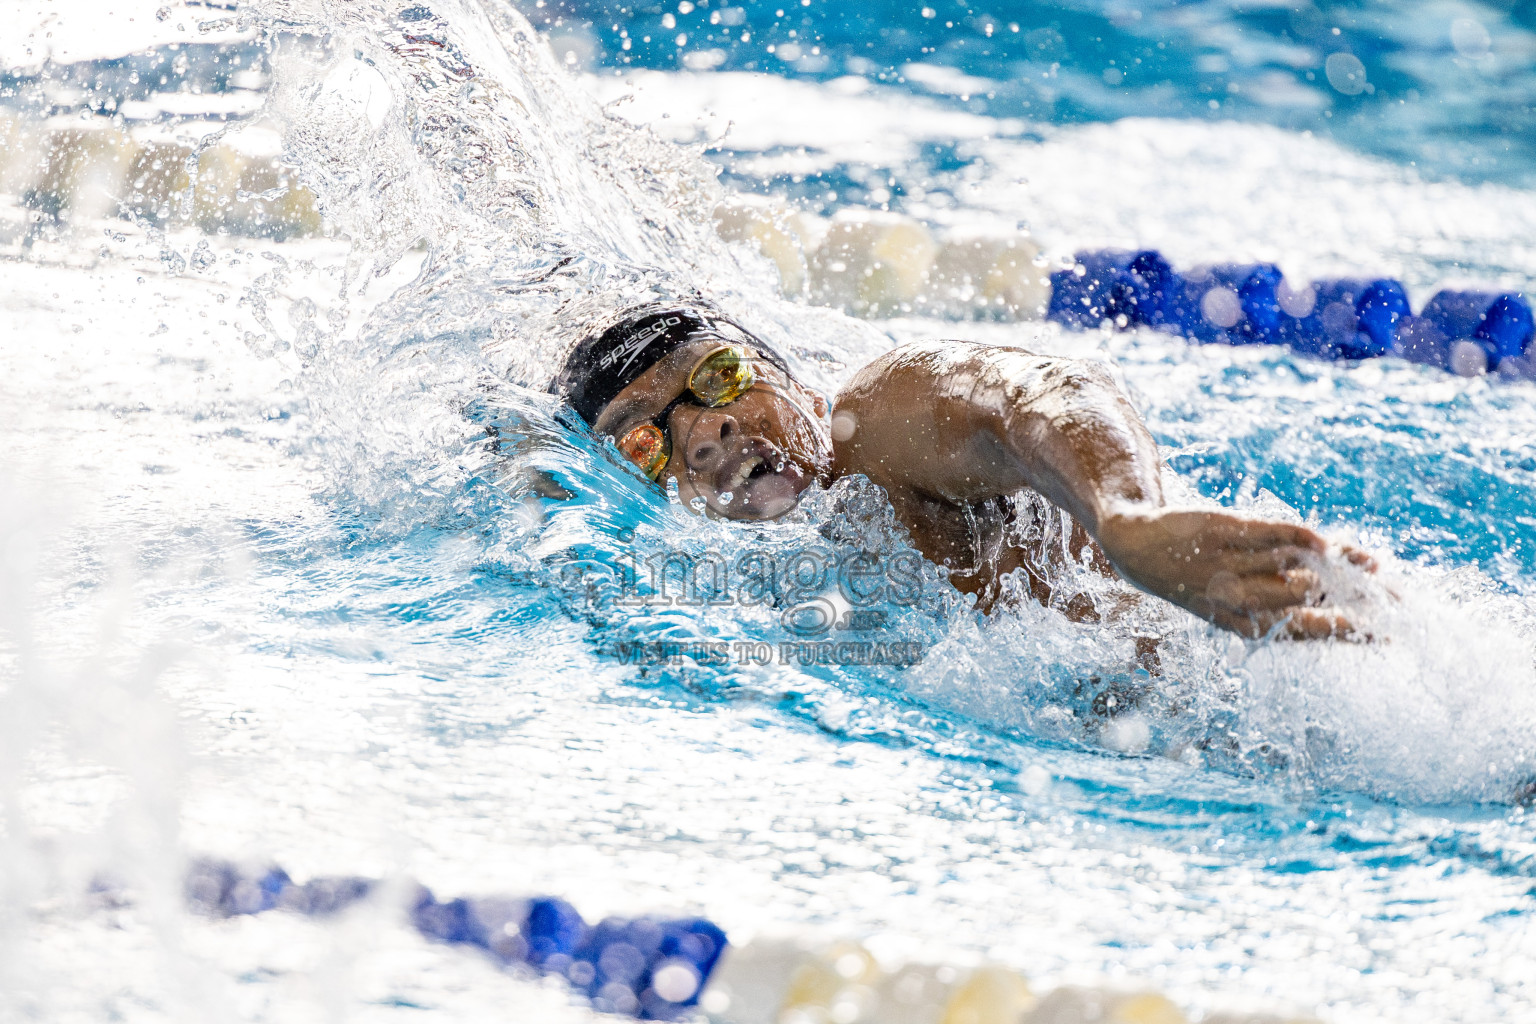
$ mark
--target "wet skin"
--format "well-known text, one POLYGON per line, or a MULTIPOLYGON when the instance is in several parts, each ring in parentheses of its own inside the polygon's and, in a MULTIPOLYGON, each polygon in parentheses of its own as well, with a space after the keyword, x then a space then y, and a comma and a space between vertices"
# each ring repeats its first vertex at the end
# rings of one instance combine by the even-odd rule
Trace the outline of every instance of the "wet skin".
MULTIPOLYGON (((667 418, 674 449, 661 482, 674 478, 685 505, 701 497, 710 514, 737 519, 770 519, 785 512, 810 483, 861 473, 883 487, 920 552, 950 569, 954 584, 990 607, 1005 575, 1022 568, 1036 597, 1049 597, 1048 582, 1030 552, 1010 543, 1008 497, 1030 487, 1071 514, 1078 526, 1077 547, 1089 550, 1100 569, 1242 636, 1344 637, 1354 632, 1341 610, 1327 607, 1314 567, 1324 558, 1342 558, 1370 570, 1370 559, 1350 549, 1333 549, 1311 529, 1224 512, 1166 506, 1155 443, 1128 401, 1101 365, 1033 354, 1021 349, 949 341, 900 346, 862 368, 832 402, 765 365, 752 392, 715 410, 684 402, 667 418)), ((656 416, 687 387, 688 372, 714 345, 703 342, 676 350, 630 385, 598 417, 596 433, 615 436, 656 416)))
MULTIPOLYGON (((764 359, 753 360, 758 383, 744 395, 722 407, 709 409, 689 400, 673 409, 664 425, 672 441, 672 453, 660 483, 676 480, 680 499, 693 508, 701 498, 708 513, 727 518, 751 520, 774 519, 795 506, 800 493, 814 481, 829 479, 832 450, 826 434, 827 399, 797 383, 764 359)), ((687 389, 688 374, 719 342, 700 342, 677 349, 622 391, 600 414, 594 428, 599 435, 620 437, 635 426, 650 422, 687 389)))

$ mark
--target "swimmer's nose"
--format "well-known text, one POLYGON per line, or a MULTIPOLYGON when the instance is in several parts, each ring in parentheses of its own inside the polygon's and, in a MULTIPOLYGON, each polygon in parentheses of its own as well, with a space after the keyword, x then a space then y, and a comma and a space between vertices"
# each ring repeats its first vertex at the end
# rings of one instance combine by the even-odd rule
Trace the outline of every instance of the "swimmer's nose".
POLYGON ((685 456, 688 463, 695 471, 711 473, 718 469, 730 453, 729 449, 732 444, 743 439, 740 423, 726 410, 706 410, 697 416, 687 433, 685 443, 685 456))

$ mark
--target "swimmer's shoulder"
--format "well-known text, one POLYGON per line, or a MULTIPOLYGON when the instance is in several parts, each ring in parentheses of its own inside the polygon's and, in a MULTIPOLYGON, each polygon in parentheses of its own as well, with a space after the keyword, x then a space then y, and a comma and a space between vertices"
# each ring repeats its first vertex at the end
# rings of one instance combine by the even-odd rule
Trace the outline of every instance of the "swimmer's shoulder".
POLYGON ((929 397, 950 396, 986 366, 1021 357, 1033 360, 1043 358, 1020 346, 987 344, 965 339, 926 339, 899 344, 860 368, 839 391, 835 404, 897 401, 904 405, 929 397))

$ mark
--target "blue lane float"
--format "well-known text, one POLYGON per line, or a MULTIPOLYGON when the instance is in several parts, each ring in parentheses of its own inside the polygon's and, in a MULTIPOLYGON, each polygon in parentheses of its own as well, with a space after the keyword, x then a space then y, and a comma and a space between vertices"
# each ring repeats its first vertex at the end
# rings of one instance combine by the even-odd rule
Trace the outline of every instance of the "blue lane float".
POLYGON ((1103 320, 1122 321, 1124 326, 1166 327, 1175 324, 1181 281, 1167 260, 1151 249, 1136 252, 1113 250, 1093 253, 1079 253, 1075 267, 1051 273, 1051 297, 1047 313, 1048 318, 1078 328, 1097 327, 1103 320))
MULTIPOLYGON (((563 979, 590 1001, 595 1010, 646 1020, 675 1020, 691 1014, 728 943, 723 930, 703 918, 609 918, 590 926, 570 904, 554 897, 480 897, 439 900, 428 888, 417 886, 409 906, 409 921, 422 936, 443 943, 473 947, 505 967, 522 967, 563 979)), ((378 882, 360 878, 320 878, 298 885, 279 867, 251 873, 226 862, 209 860, 196 863, 187 877, 186 896, 193 909, 217 918, 249 915, 284 909, 310 916, 331 915, 378 892, 378 882)))
POLYGON ((1221 343, 1234 345, 1279 343, 1282 335, 1282 312, 1279 301, 1279 292, 1283 277, 1278 267, 1271 264, 1224 265, 1205 268, 1182 275, 1174 322, 1179 333, 1206 344, 1221 343))
POLYGON ((1391 354, 1397 325, 1410 311, 1406 290, 1397 282, 1389 280, 1340 279, 1320 281, 1301 289, 1282 288, 1280 299, 1283 313, 1278 342, 1302 353, 1332 359, 1367 359, 1391 354))
POLYGON ((1421 351, 1436 360, 1444 360, 1448 365, 1479 353, 1491 369, 1507 361, 1524 357, 1529 352, 1533 331, 1532 306, 1525 294, 1446 290, 1439 292, 1426 304, 1411 331, 1405 331, 1404 354, 1416 355, 1421 351), (1476 346, 1476 353, 1466 346, 1476 346))
POLYGON ((1175 333, 1204 344, 1277 344, 1304 354, 1332 360, 1359 360, 1393 355, 1465 374, 1499 370, 1525 376, 1536 375, 1535 319, 1530 298, 1523 292, 1441 291, 1415 317, 1404 285, 1392 279, 1334 279, 1293 287, 1274 264, 1216 265, 1179 273, 1156 251, 1103 250, 1077 253, 1073 267, 1052 272, 1048 319, 1074 329, 1093 329, 1108 321, 1118 328, 1148 327, 1175 333))

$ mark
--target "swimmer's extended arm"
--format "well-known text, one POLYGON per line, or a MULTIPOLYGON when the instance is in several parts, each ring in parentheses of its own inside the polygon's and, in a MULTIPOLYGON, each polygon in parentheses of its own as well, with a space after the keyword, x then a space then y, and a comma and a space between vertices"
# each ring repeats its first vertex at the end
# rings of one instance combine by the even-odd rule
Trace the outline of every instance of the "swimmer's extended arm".
MULTIPOLYGON (((837 397, 832 424, 838 473, 863 473, 886 488, 898 510, 971 505, 1031 487, 1069 512, 1096 539, 1117 571, 1133 584, 1234 632, 1259 637, 1281 622, 1289 636, 1308 637, 1348 634, 1351 626, 1335 612, 1315 607, 1317 576, 1303 565, 1326 550, 1323 539, 1307 528, 1200 509, 1169 509, 1164 503, 1156 445, 1127 399, 1101 366, 1083 361, 1039 356, 1017 349, 945 342, 902 346, 862 369, 837 397)), ((937 547, 931 527, 909 521, 919 546, 937 547)))

